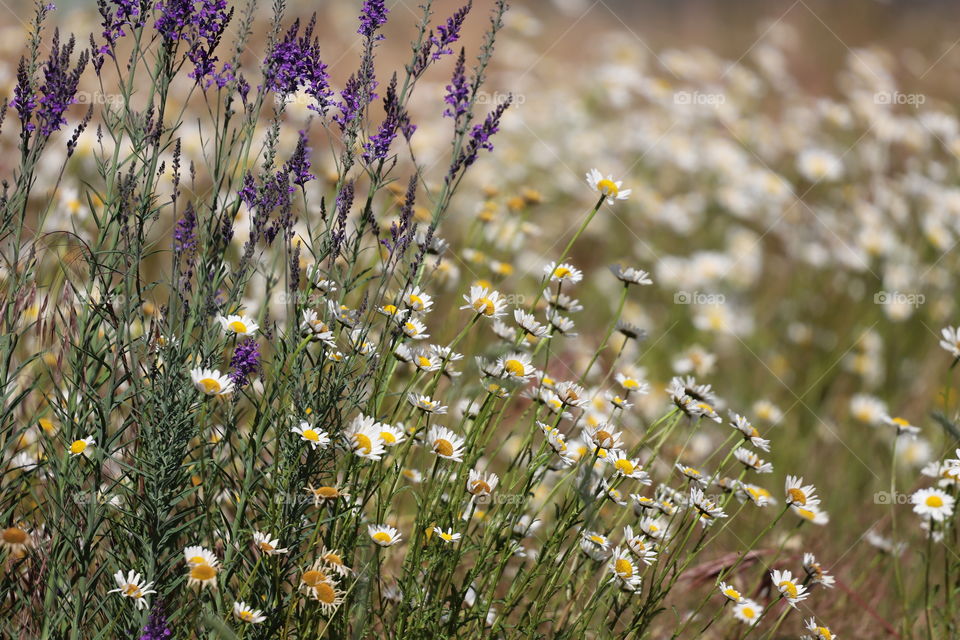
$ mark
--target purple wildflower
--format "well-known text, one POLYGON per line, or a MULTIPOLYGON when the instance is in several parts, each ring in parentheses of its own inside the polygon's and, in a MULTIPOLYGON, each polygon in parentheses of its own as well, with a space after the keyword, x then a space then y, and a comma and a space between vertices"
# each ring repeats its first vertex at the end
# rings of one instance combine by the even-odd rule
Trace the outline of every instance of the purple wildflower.
POLYGON ((311 148, 306 144, 307 140, 306 132, 300 129, 297 146, 290 158, 286 163, 286 167, 291 177, 291 182, 302 187, 309 181, 315 179, 314 175, 310 173, 311 163, 310 156, 311 148))
POLYGON ((231 360, 231 366, 234 370, 228 375, 236 386, 243 386, 249 383, 249 376, 257 372, 259 368, 260 354, 258 343, 253 338, 248 338, 237 345, 231 360))
POLYGON ((363 89, 360 81, 354 73, 347 80, 344 88, 340 93, 342 100, 338 105, 341 113, 333 115, 333 120, 339 125, 342 131, 346 131, 350 123, 358 117, 365 106, 363 89))
POLYGON ((446 23, 437 27, 438 36, 430 35, 429 42, 433 46, 432 55, 432 60, 439 60, 442 55, 454 53, 450 45, 459 40, 460 32, 463 24, 472 7, 472 0, 468 0, 466 4, 454 13, 451 17, 447 19, 446 23))
POLYGON ((469 106, 470 96, 470 87, 465 72, 465 51, 462 47, 451 80, 451 84, 447 85, 447 94, 444 101, 450 106, 444 111, 444 115, 459 120, 467 111, 469 106))
POLYGON ((178 254, 184 254, 191 255, 197 249, 196 222, 196 215, 191 202, 185 210, 183 218, 179 219, 176 224, 174 229, 173 240, 174 251, 178 254))
POLYGON ((331 103, 330 99, 333 93, 329 86, 329 76, 326 70, 328 66, 321 61, 319 40, 313 34, 317 17, 314 13, 302 36, 298 36, 300 25, 299 19, 293 23, 281 40, 275 42, 264 61, 265 88, 283 96, 297 92, 302 86, 314 100, 315 104, 308 107, 324 116, 331 103))
POLYGON ((149 616, 148 621, 139 640, 165 640, 173 637, 173 633, 167 626, 167 620, 163 610, 162 602, 158 600, 155 604, 149 616))
POLYGON ((499 131, 500 119, 512 102, 512 95, 507 100, 498 106, 488 114, 483 124, 474 125, 464 149, 451 167, 448 177, 449 180, 462 168, 471 166, 475 161, 481 148, 492 152, 493 148, 491 140, 492 136, 499 131))
POLYGON ((376 31, 387 21, 387 14, 389 11, 385 6, 385 0, 365 0, 359 17, 360 23, 358 34, 372 40, 380 40, 385 37, 381 35, 376 35, 376 31))
POLYGON ((68 43, 60 47, 58 29, 54 34, 49 58, 44 67, 44 83, 39 87, 40 99, 36 114, 41 136, 47 137, 67 123, 64 114, 68 107, 77 102, 75 97, 81 75, 89 59, 89 53, 85 51, 81 53, 74 68, 70 69, 70 59, 75 46, 75 38, 71 36, 68 43))
POLYGON ((144 26, 144 15, 150 11, 150 0, 108 0, 97 0, 98 11, 102 19, 101 24, 103 28, 102 35, 105 41, 104 45, 98 48, 97 52, 100 56, 107 54, 114 58, 113 51, 116 43, 119 38, 127 35, 126 28, 136 29, 144 26))
POLYGON ((363 156, 366 161, 381 160, 387 157, 391 145, 403 123, 409 124, 409 120, 397 97, 397 77, 395 73, 384 97, 383 104, 386 117, 376 133, 370 136, 369 141, 364 145, 365 151, 363 156))

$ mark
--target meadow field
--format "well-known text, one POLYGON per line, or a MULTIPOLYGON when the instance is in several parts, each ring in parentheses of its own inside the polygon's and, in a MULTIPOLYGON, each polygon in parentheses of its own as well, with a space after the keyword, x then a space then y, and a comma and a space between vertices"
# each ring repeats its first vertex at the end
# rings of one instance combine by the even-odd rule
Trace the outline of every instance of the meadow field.
POLYGON ((0 34, 0 637, 19 640, 608 639, 960 639, 960 557, 956 503, 960 489, 960 312, 960 117, 960 8, 941 2, 814 1, 414 0, 76 0, 3 5, 0 34))

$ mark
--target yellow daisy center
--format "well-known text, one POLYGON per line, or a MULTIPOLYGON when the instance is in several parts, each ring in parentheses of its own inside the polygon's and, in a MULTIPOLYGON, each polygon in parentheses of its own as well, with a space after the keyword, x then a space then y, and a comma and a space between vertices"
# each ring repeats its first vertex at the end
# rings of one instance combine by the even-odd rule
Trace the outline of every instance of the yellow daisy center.
POLYGON ((407 322, 403 325, 407 333, 415 334, 418 333, 417 327, 411 322, 407 322))
POLYGON ((745 617, 749 619, 753 619, 756 614, 755 610, 751 607, 748 606, 741 609, 741 614, 745 617))
POLYGON ((85 440, 75 440, 70 446, 70 453, 75 455, 80 454, 84 452, 88 445, 85 440))
POLYGON ((598 191, 607 195, 611 195, 615 196, 619 194, 619 189, 614 181, 605 178, 598 181, 596 186, 598 191))
POLYGON ((318 587, 321 584, 326 583, 329 579, 326 574, 318 570, 312 570, 305 571, 301 579, 303 583, 309 587, 314 588, 318 587))
POLYGON ((207 564, 197 564, 190 570, 190 577, 199 581, 206 581, 214 579, 217 574, 217 569, 207 564))
POLYGON ((248 610, 244 610, 239 613, 238 617, 242 620, 248 622, 252 621, 253 617, 254 617, 251 611, 248 610))
POLYGON ((783 594, 788 598, 796 598, 798 595, 798 590, 795 584, 789 581, 783 581, 778 584, 778 587, 783 594))
POLYGON ((433 365, 431 361, 428 357, 422 355, 417 358, 419 366, 422 368, 427 368, 433 365))
POLYGON ((615 570, 618 575, 623 578, 631 578, 634 572, 632 563, 628 560, 624 558, 618 558, 615 563, 615 570))
POLYGON ((524 375, 525 371, 525 367, 523 363, 516 359, 507 359, 504 364, 504 369, 512 375, 516 376, 520 376, 524 375))
POLYGON ((395 305, 390 304, 383 306, 383 311, 390 315, 395 315, 398 309, 395 305))
POLYGON ((372 450, 372 441, 366 434, 360 433, 354 434, 355 448, 360 453, 370 454, 372 450))
POLYGON ((495 303, 489 298, 483 297, 478 299, 473 303, 473 307, 477 312, 487 316, 492 316, 495 311, 495 303))
POLYGON ((635 468, 634 464, 629 460, 625 459, 621 459, 616 461, 615 466, 617 470, 626 475, 632 474, 635 468))
POLYGON ((314 495, 318 498, 328 500, 336 499, 339 495, 339 491, 334 487, 325 486, 317 488, 313 491, 314 495))
POLYGON ((331 552, 322 556, 322 559, 330 564, 341 566, 343 565, 342 557, 335 553, 331 552))
POLYGON ((246 324, 238 320, 236 320, 229 323, 228 326, 229 329, 236 333, 247 333, 247 328, 246 324))
POLYGON ((490 493, 491 489, 488 483, 482 480, 475 480, 472 485, 471 492, 475 494, 490 493))
POLYGON ((601 536, 597 535, 591 535, 589 539, 593 542, 599 545, 603 545, 607 542, 605 538, 601 536))
POLYGON ((440 538, 448 542, 452 541, 453 537, 452 533, 442 532, 438 534, 440 538))
POLYGON ((416 295, 412 294, 408 297, 408 302, 410 306, 416 309, 422 309, 424 305, 422 298, 416 295))
POLYGON ((319 434, 313 429, 309 428, 302 431, 302 437, 307 440, 315 442, 319 441, 319 434))
POLYGON ((453 455, 454 449, 452 443, 447 440, 442 438, 437 438, 433 444, 433 451, 439 455, 449 457, 453 455))
POLYGON ((942 507, 944 503, 942 498, 937 495, 931 495, 926 498, 925 503, 928 507, 937 508, 942 507))
POLYGON ((567 277, 571 275, 571 270, 566 267, 560 266, 553 270, 553 276, 560 279, 567 277))
POLYGON ((388 533, 382 531, 378 531, 372 536, 373 540, 379 543, 389 543, 392 538, 388 533))
POLYGON ((790 501, 796 504, 802 505, 806 505, 807 499, 806 494, 801 490, 797 488, 790 488, 787 492, 790 501))
POLYGON ((336 593, 333 587, 326 583, 321 583, 314 588, 314 592, 318 601, 325 604, 332 605, 336 599, 336 593))
POLYGON ((728 589, 724 591, 724 595, 731 599, 736 600, 740 600, 741 594, 737 590, 732 588, 728 588, 728 589))
POLYGON ((638 381, 631 378, 627 378, 622 381, 622 386, 627 389, 636 389, 639 385, 638 381))
POLYGON ((137 585, 133 584, 126 584, 122 592, 124 596, 138 598, 142 597, 142 593, 140 589, 137 585))
POLYGON ((222 387, 219 381, 213 378, 204 378, 198 381, 205 393, 215 393, 220 391, 222 387))
POLYGON ((396 444, 396 438, 392 432, 388 431, 380 431, 380 438, 387 444, 396 444))

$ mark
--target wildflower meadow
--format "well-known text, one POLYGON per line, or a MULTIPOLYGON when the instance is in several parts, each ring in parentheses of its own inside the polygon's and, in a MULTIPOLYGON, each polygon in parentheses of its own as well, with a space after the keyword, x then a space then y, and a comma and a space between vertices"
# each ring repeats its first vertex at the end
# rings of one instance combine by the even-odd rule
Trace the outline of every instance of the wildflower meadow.
POLYGON ((823 2, 764 3, 716 21, 732 3, 551 0, 345 0, 314 3, 276 0, 78 0, 60 7, 44 1, 8 6, 0 65, 0 637, 19 640, 596 639, 960 639, 960 557, 956 504, 960 487, 960 310, 957 306, 960 229, 960 53, 949 27, 957 11, 940 3, 823 2))

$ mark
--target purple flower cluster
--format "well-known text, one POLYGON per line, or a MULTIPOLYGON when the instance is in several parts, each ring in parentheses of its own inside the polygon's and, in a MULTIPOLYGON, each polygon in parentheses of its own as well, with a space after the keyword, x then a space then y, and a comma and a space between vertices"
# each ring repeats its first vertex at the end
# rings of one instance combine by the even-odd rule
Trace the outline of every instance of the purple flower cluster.
POLYGON ((305 87, 306 93, 314 99, 315 104, 309 107, 324 116, 331 103, 330 99, 333 93, 330 88, 326 65, 321 61, 319 41, 313 34, 316 20, 314 13, 302 36, 298 35, 300 27, 299 20, 295 21, 281 39, 273 45, 264 62, 265 88, 284 96, 297 92, 301 87, 305 87))
POLYGON ((245 175, 242 186, 238 193, 240 198, 253 213, 249 239, 244 252, 252 254, 254 242, 261 237, 265 238, 267 244, 271 244, 281 229, 288 228, 290 223, 291 195, 296 189, 290 184, 289 175, 286 168, 271 175, 259 187, 250 172, 245 175), (271 214, 279 208, 281 213, 280 219, 270 223, 271 214))
POLYGON ((469 139, 460 155, 451 167, 448 177, 449 180, 462 168, 471 166, 475 161, 481 148, 492 152, 494 147, 491 141, 492 136, 499 131, 500 119, 512 102, 512 95, 506 101, 499 105, 491 112, 487 116, 483 124, 475 125, 471 131, 469 139))
POLYGON ((177 221, 173 234, 173 241, 174 251, 178 254, 192 255, 197 247, 196 222, 196 216, 191 202, 187 207, 183 217, 177 221))
POLYGON ((307 138, 306 131, 300 129, 297 146, 286 164, 286 169, 290 176, 290 183, 303 187, 306 182, 313 180, 316 177, 310 173, 311 165, 310 155, 311 149, 307 144, 307 138))
POLYGON ((143 633, 138 640, 166 640, 173 637, 172 631, 168 628, 166 616, 164 615, 162 603, 158 601, 153 608, 149 616, 147 624, 143 629, 143 633))
POLYGON ((447 85, 447 94, 444 101, 450 106, 444 111, 444 115, 456 119, 458 119, 466 113, 469 107, 470 93, 470 89, 465 72, 465 51, 461 48, 451 80, 451 84, 447 85))
POLYGON ((249 338, 244 341, 239 343, 236 347, 230 363, 234 370, 229 375, 230 379, 238 386, 244 386, 249 383, 249 377, 259 370, 260 352, 258 343, 253 338, 249 338))
POLYGON ((399 129, 403 129, 407 138, 406 132, 407 128, 412 126, 409 122, 409 118, 399 101, 397 94, 397 77, 395 73, 384 97, 383 104, 386 116, 376 133, 370 136, 369 140, 364 146, 365 150, 363 157, 368 162, 385 159, 389 153, 390 147, 397 134, 399 129))
MULTIPOLYGON (((80 77, 89 59, 89 51, 81 52, 75 67, 70 68, 70 61, 75 45, 75 40, 73 36, 61 48, 59 40, 59 31, 54 32, 50 55, 44 67, 44 80, 39 89, 40 96, 36 108, 36 115, 40 136, 47 137, 67 123, 64 114, 68 107, 77 102, 76 97, 80 77)), ((17 102, 18 113, 21 103, 17 102)))
POLYGON ((436 62, 444 55, 453 54, 451 45, 459 40, 461 30, 467 16, 472 8, 472 0, 468 0, 466 4, 455 12, 444 24, 437 27, 436 32, 431 30, 422 45, 412 68, 412 75, 418 77, 424 72, 431 62, 436 62))
POLYGON ((377 30, 387 21, 387 15, 389 11, 385 5, 385 0, 365 0, 359 17, 360 23, 358 34, 372 40, 378 40, 383 39, 383 35, 376 35, 377 30))
POLYGON ((126 35, 126 26, 135 29, 144 26, 144 15, 150 11, 150 0, 108 0, 97 0, 98 11, 102 19, 101 24, 103 28, 102 35, 106 43, 98 49, 98 55, 108 54, 114 58, 113 50, 118 39, 126 35))
POLYGON ((168 44, 174 44, 183 39, 188 45, 186 56, 194 65, 194 70, 188 75, 206 88, 214 84, 221 88, 234 78, 232 66, 226 62, 218 72, 216 65, 218 58, 214 53, 233 15, 233 8, 228 9, 226 0, 200 0, 198 5, 194 0, 168 0, 156 7, 161 13, 154 26, 168 44))

